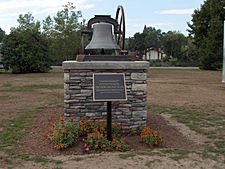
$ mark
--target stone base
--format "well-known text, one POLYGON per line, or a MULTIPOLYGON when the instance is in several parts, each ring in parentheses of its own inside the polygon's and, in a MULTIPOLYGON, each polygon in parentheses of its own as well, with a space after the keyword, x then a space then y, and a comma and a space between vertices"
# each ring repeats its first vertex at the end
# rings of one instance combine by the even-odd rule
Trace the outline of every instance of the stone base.
POLYGON ((77 119, 82 118, 90 118, 94 120, 99 119, 106 119, 107 111, 107 102, 97 102, 93 101, 93 73, 125 73, 125 78, 127 94, 127 101, 116 101, 112 102, 112 122, 115 123, 121 124, 124 131, 129 129, 142 127, 146 126, 147 118, 147 70, 149 66, 149 62, 139 61, 94 61, 86 62, 67 61, 63 62, 64 76, 64 110, 65 116, 72 116, 77 119))

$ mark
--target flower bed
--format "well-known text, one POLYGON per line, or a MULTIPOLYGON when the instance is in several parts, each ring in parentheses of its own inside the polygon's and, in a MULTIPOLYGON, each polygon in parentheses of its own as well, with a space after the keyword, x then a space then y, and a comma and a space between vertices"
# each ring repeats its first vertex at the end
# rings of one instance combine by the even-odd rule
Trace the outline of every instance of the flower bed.
MULTIPOLYGON (((62 116, 57 120, 51 119, 50 131, 48 134, 48 138, 51 144, 54 149, 62 150, 77 144, 79 138, 83 138, 83 153, 87 153, 91 151, 126 151, 128 147, 126 143, 121 134, 121 129, 120 125, 116 124, 112 124, 112 134, 113 138, 112 141, 107 140, 107 125, 105 121, 96 121, 84 119, 80 119, 79 121, 76 121, 72 118, 66 118, 62 116)), ((162 138, 160 134, 156 131, 147 127, 143 129, 140 135, 143 143, 147 143, 149 145, 159 146, 162 142, 162 138)))

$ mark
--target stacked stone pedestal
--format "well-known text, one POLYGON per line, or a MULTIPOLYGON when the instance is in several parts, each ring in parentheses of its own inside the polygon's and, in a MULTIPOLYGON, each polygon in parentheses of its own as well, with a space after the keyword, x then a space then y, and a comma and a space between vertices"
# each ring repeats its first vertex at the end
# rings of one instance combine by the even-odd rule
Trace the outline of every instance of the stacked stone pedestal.
POLYGON ((146 126, 147 118, 147 70, 149 66, 149 62, 139 61, 94 61, 86 62, 66 61, 63 62, 64 76, 64 110, 65 116, 71 116, 77 119, 82 118, 90 118, 94 120, 99 119, 106 119, 107 113, 107 102, 99 102, 93 101, 93 73, 125 73, 125 78, 127 94, 127 101, 112 101, 112 122, 120 124, 125 132, 133 128, 137 128, 146 126))

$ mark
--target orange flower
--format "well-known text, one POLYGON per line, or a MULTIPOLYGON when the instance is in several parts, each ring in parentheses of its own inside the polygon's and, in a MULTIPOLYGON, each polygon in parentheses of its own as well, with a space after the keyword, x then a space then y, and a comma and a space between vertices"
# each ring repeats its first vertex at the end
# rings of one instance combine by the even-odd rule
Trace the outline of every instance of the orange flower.
POLYGON ((53 133, 56 133, 57 131, 58 130, 53 130, 53 133))
POLYGON ((61 144, 60 147, 63 148, 64 146, 64 144, 61 144))
POLYGON ((60 139, 57 137, 54 139, 57 141, 60 139))
POLYGON ((46 136, 51 137, 51 134, 50 133, 46 136))
POLYGON ((154 137, 157 137, 157 134, 154 134, 154 137))
POLYGON ((141 135, 141 139, 143 140, 147 137, 145 135, 141 135))
POLYGON ((65 130, 64 126, 62 129, 61 127, 61 130, 65 130))
POLYGON ((158 142, 156 140, 155 145, 158 145, 158 142))
POLYGON ((153 134, 150 134, 150 137, 153 137, 153 134))
POLYGON ((98 132, 98 139, 100 142, 100 132, 98 132))

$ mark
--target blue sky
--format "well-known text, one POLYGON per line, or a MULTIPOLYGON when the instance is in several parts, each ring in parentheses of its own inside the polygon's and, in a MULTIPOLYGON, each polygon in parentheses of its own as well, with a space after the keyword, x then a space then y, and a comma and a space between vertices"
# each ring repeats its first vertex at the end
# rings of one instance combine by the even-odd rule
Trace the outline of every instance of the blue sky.
MULTIPOLYGON (((126 37, 133 36, 137 32, 142 32, 144 25, 148 26, 152 26, 165 32, 170 30, 175 31, 179 31, 187 36, 187 22, 191 22, 191 16, 194 10, 195 9, 200 8, 200 5, 203 4, 204 0, 70 0, 68 1, 73 2, 77 9, 82 11, 83 18, 87 20, 87 21, 95 15, 100 14, 111 15, 114 19, 116 11, 118 5, 122 5, 125 11, 126 29, 126 37)), ((45 17, 49 15, 54 16, 56 12, 62 9, 62 5, 67 4, 68 0, 0 0, 0 27, 9 34, 10 28, 17 25, 17 21, 19 14, 24 14, 28 12, 32 13, 36 20, 42 21, 45 17)))

